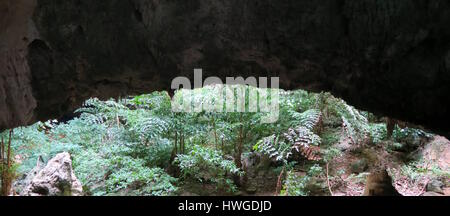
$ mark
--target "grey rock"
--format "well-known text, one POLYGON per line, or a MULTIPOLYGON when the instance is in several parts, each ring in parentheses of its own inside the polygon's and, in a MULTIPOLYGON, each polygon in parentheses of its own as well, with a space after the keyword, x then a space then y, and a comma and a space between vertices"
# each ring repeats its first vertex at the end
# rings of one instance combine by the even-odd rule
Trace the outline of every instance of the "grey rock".
POLYGON ((426 188, 427 193, 428 192, 433 192, 442 194, 444 193, 443 190, 444 185, 443 182, 440 181, 436 179, 431 180, 427 185, 426 188))
POLYGON ((35 175, 29 184, 25 188, 21 195, 28 196, 81 196, 83 192, 81 183, 74 174, 72 167, 72 163, 69 152, 64 152, 58 154, 48 162, 46 166, 35 175))
POLYGON ((27 187, 38 173, 44 168, 45 164, 43 164, 42 157, 38 157, 36 166, 34 168, 21 178, 14 182, 13 189, 20 194, 21 194, 25 187, 27 187))

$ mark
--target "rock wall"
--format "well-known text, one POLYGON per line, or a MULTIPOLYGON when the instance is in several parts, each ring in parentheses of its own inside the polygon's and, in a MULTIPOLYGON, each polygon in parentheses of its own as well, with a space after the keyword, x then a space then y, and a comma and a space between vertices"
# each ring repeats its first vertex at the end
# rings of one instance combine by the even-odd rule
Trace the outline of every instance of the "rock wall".
POLYGON ((28 43, 39 36, 29 15, 33 13, 37 2, 33 0, 2 0, 0 3, 0 130, 7 128, 28 124, 34 121, 33 114, 36 107, 36 101, 33 95, 33 90, 31 84, 32 74, 27 60, 28 50, 28 43))
POLYGON ((74 109, 90 96, 108 97, 148 92, 154 90, 169 90, 172 78, 181 75, 192 77, 194 68, 203 68, 204 76, 280 76, 282 88, 289 89, 303 88, 315 91, 327 90, 347 100, 350 104, 373 112, 424 125, 446 136, 450 136, 448 95, 450 88, 450 2, 445 0, 398 0, 394 1, 376 0, 332 0, 320 1, 298 0, 174 0, 170 1, 150 0, 111 0, 105 1, 71 0, 62 1, 52 0, 21 1, 5 0, 0 5, 0 129, 29 124, 35 121, 58 117, 74 109))

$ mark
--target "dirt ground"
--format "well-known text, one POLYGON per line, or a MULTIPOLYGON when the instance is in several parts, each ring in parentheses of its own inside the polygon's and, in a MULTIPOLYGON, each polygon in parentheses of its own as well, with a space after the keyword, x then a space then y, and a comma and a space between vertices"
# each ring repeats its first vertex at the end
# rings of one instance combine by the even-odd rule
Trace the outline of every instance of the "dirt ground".
POLYGON ((367 148, 355 149, 346 150, 343 155, 335 159, 330 166, 331 173, 334 177, 330 181, 331 188, 334 196, 360 196, 363 194, 366 176, 373 170, 382 167, 386 168, 393 179, 393 184, 399 193, 405 196, 418 196, 423 195, 426 191, 426 187, 429 182, 436 177, 430 170, 434 168, 438 168, 446 173, 444 181, 445 186, 443 190, 443 195, 450 196, 450 189, 448 179, 450 172, 450 141, 443 137, 439 136, 434 136, 431 141, 421 146, 414 152, 409 153, 392 151, 388 152, 384 146, 380 145, 367 148), (402 172, 402 168, 405 169, 404 165, 413 162, 408 160, 408 154, 415 154, 423 160, 415 167, 424 171, 416 176, 409 176, 402 172), (363 159, 367 161, 367 165, 363 172, 357 173, 352 172, 352 165, 363 159))

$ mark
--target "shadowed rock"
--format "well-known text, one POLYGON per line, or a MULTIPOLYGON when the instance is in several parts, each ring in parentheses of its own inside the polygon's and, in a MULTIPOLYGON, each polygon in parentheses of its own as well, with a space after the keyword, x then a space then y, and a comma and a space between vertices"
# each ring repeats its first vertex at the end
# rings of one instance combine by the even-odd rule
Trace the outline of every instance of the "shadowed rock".
POLYGON ((92 96, 104 98, 169 89, 173 78, 182 75, 192 78, 194 68, 203 68, 204 77, 213 75, 222 78, 229 76, 280 76, 280 87, 287 89, 302 88, 315 91, 329 91, 359 108, 395 118, 423 125, 449 137, 450 106, 448 100, 450 89, 450 2, 446 0, 401 0, 395 1, 373 0, 333 0, 321 1, 299 0, 195 0, 191 1, 121 0, 96 1, 82 0, 5 0, 0 3, 0 130, 61 116, 75 109, 86 99, 92 96))
POLYGON ((401 196, 401 195, 392 184, 392 178, 391 178, 386 170, 381 170, 372 173, 367 177, 366 184, 363 194, 363 196, 401 196))

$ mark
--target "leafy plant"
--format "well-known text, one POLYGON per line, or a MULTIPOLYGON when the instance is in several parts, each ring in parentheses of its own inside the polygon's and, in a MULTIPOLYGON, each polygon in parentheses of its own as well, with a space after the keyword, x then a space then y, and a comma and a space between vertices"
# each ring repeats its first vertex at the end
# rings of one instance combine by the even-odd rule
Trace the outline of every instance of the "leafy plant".
POLYGON ((312 131, 320 121, 321 115, 315 110, 308 110, 303 114, 299 114, 292 112, 292 114, 301 126, 295 128, 289 128, 287 132, 283 133, 281 137, 273 134, 273 135, 266 137, 255 144, 254 148, 255 150, 263 153, 269 155, 269 157, 274 158, 279 161, 287 162, 288 158, 292 155, 292 150, 295 150, 300 153, 309 160, 317 160, 321 158, 318 155, 320 150, 318 147, 321 142, 321 138, 312 131))
POLYGON ((313 179, 322 173, 322 169, 319 165, 315 164, 315 165, 311 166, 308 172, 304 176, 300 176, 293 171, 294 170, 288 171, 286 179, 284 182, 283 189, 281 192, 281 195, 294 196, 308 196, 310 191, 308 189, 309 184, 311 184, 313 179))
MULTIPOLYGON (((273 171, 279 172, 279 186, 276 191, 281 190, 284 181, 284 195, 305 195, 309 193, 308 185, 314 184, 314 180, 321 172, 320 166, 313 166, 305 176, 299 174, 294 164, 302 159, 303 166, 319 160, 327 165, 342 152, 333 146, 343 139, 357 145, 387 141, 386 123, 369 123, 368 117, 372 114, 360 111, 328 93, 310 93, 300 90, 295 91, 273 90, 279 97, 279 121, 269 124, 260 122, 270 113, 250 110, 252 103, 250 97, 262 98, 270 90, 241 85, 214 85, 191 90, 183 89, 176 92, 172 99, 167 92, 157 92, 117 100, 113 99, 102 101, 96 98, 88 99, 81 108, 77 110, 78 116, 66 122, 59 122, 54 120, 16 129, 11 142, 12 150, 18 158, 19 181, 33 168, 40 157, 45 162, 61 151, 71 152, 75 174, 82 183, 86 192, 92 195, 171 195, 177 193, 184 182, 215 185, 217 190, 232 192, 238 190, 235 182, 243 173, 242 156, 253 150, 260 152, 279 162, 273 171), (188 106, 196 112, 174 112, 179 104, 188 106), (195 110, 207 105, 217 105, 219 110, 195 110), (244 108, 245 112, 226 112, 228 107, 235 109, 239 107, 244 108), (238 105, 226 103, 245 97, 245 102, 238 105), (223 94, 230 91, 234 94, 223 94), (170 175, 181 178, 176 179, 170 175)), ((393 136, 395 143, 403 143, 426 137, 426 133, 416 129, 396 129, 393 136)), ((275 103, 275 98, 271 96, 267 100, 275 103)), ((397 146, 386 146, 389 151, 397 146)))
POLYGON ((11 142, 13 130, 9 130, 9 132, 8 141, 6 142, 3 136, 3 134, 0 134, 1 139, 0 144, 0 182, 1 180, 0 189, 0 195, 4 196, 8 196, 10 193, 13 181, 16 176, 16 168, 17 168, 14 161, 13 160, 13 153, 11 150, 11 142))
POLYGON ((149 168, 145 166, 145 161, 141 159, 137 159, 129 157, 123 157, 117 156, 109 159, 110 164, 109 169, 112 170, 106 181, 106 186, 109 193, 116 193, 125 190, 133 191, 133 193, 141 195, 164 196, 173 194, 177 189, 173 184, 176 182, 176 178, 171 177, 160 168, 149 168))
POLYGON ((230 178, 230 175, 243 175, 243 172, 237 167, 233 161, 224 159, 221 151, 209 148, 196 145, 188 154, 184 155, 178 155, 174 162, 180 167, 184 178, 193 178, 201 182, 208 181, 212 183, 217 184, 217 189, 224 189, 230 192, 234 192, 236 190, 236 186, 235 186, 230 178))
POLYGON ((386 124, 382 123, 377 123, 373 124, 369 124, 369 127, 370 135, 372 139, 372 143, 379 143, 384 140, 387 139, 387 133, 386 124))
POLYGON ((321 111, 316 109, 311 109, 301 113, 293 111, 294 110, 289 110, 289 112, 291 116, 294 120, 292 121, 294 125, 298 126, 299 125, 300 125, 312 131, 317 130, 315 131, 320 131, 318 127, 321 127, 322 115, 321 111))

